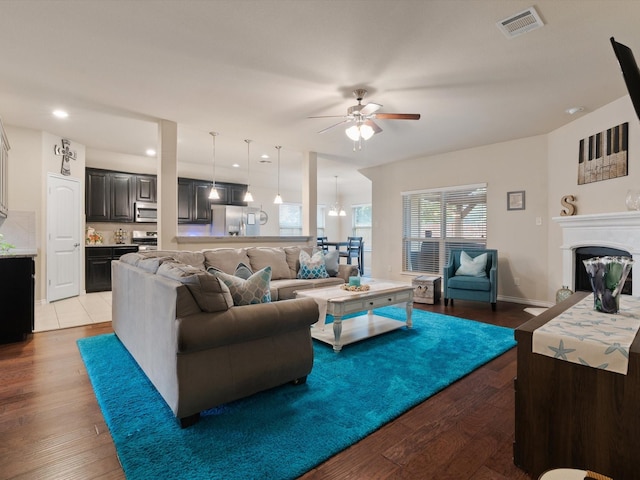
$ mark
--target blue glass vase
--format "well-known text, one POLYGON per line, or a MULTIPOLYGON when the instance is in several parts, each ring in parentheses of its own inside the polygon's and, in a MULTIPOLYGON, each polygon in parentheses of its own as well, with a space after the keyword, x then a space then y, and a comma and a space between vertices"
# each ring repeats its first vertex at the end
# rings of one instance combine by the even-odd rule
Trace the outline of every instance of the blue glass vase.
POLYGON ((604 257, 595 257, 583 261, 587 272, 589 276, 594 296, 594 309, 604 313, 617 313, 619 310, 619 299, 621 291, 627 276, 631 269, 634 262, 631 258, 618 256, 606 256, 604 257))

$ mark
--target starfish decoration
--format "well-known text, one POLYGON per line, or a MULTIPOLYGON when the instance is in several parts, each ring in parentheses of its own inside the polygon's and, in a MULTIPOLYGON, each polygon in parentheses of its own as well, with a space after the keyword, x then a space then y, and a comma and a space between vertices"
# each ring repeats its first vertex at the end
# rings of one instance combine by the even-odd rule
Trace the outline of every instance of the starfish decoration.
POLYGON ((566 353, 570 353, 575 351, 575 349, 566 349, 564 346, 564 342, 561 340, 559 344, 558 348, 552 347, 553 346, 548 346, 548 348, 554 352, 555 352, 554 358, 560 358, 564 360, 568 360, 567 359, 566 353))

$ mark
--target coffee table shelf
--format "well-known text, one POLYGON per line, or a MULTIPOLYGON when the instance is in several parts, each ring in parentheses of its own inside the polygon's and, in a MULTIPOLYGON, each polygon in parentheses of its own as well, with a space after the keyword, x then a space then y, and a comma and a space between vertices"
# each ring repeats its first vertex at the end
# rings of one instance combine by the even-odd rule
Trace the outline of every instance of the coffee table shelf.
POLYGON ((319 307, 319 320, 311 329, 312 337, 333 346, 334 351, 340 352, 343 346, 371 337, 404 327, 411 328, 412 324, 411 319, 414 291, 412 286, 396 282, 382 281, 371 281, 370 285, 371 289, 365 292, 357 292, 345 291, 338 287, 330 287, 318 289, 304 290, 296 292, 297 296, 304 296, 316 299, 319 307), (405 303, 406 317, 406 322, 391 319, 373 314, 374 308, 405 303), (342 319, 346 315, 366 310, 366 314, 351 318, 342 319), (325 324, 326 314, 331 314, 334 319, 333 324, 325 324))

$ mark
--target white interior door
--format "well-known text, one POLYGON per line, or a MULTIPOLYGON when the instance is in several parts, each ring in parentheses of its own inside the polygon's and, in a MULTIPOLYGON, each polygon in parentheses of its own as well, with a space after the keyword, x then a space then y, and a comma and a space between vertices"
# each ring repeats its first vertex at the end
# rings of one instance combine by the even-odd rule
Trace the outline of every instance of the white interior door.
POLYGON ((47 296, 48 302, 79 295, 80 276, 81 234, 80 186, 78 179, 49 174, 47 189, 47 296))

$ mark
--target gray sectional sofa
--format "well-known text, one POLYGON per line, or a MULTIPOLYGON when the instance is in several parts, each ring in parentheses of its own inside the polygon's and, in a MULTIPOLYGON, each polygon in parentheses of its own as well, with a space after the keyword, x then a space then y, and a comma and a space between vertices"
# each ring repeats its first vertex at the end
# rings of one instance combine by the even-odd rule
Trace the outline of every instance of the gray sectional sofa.
MULTIPOLYGON (((297 279, 301 247, 252 247, 239 249, 223 248, 195 252, 179 251, 161 251, 129 254, 112 263, 112 324, 116 334, 161 395, 184 427, 196 422, 201 411, 289 382, 304 383, 313 366, 313 351, 309 327, 318 320, 318 307, 312 298, 295 298, 295 290, 345 284, 350 276, 357 275, 357 266, 339 265, 333 277, 316 279, 297 279), (271 302, 235 306, 229 290, 215 275, 206 272, 209 267, 233 275, 241 264, 255 272, 267 266, 271 267, 272 279, 270 284, 271 302)), ((304 247, 310 253, 313 247, 304 247)))

